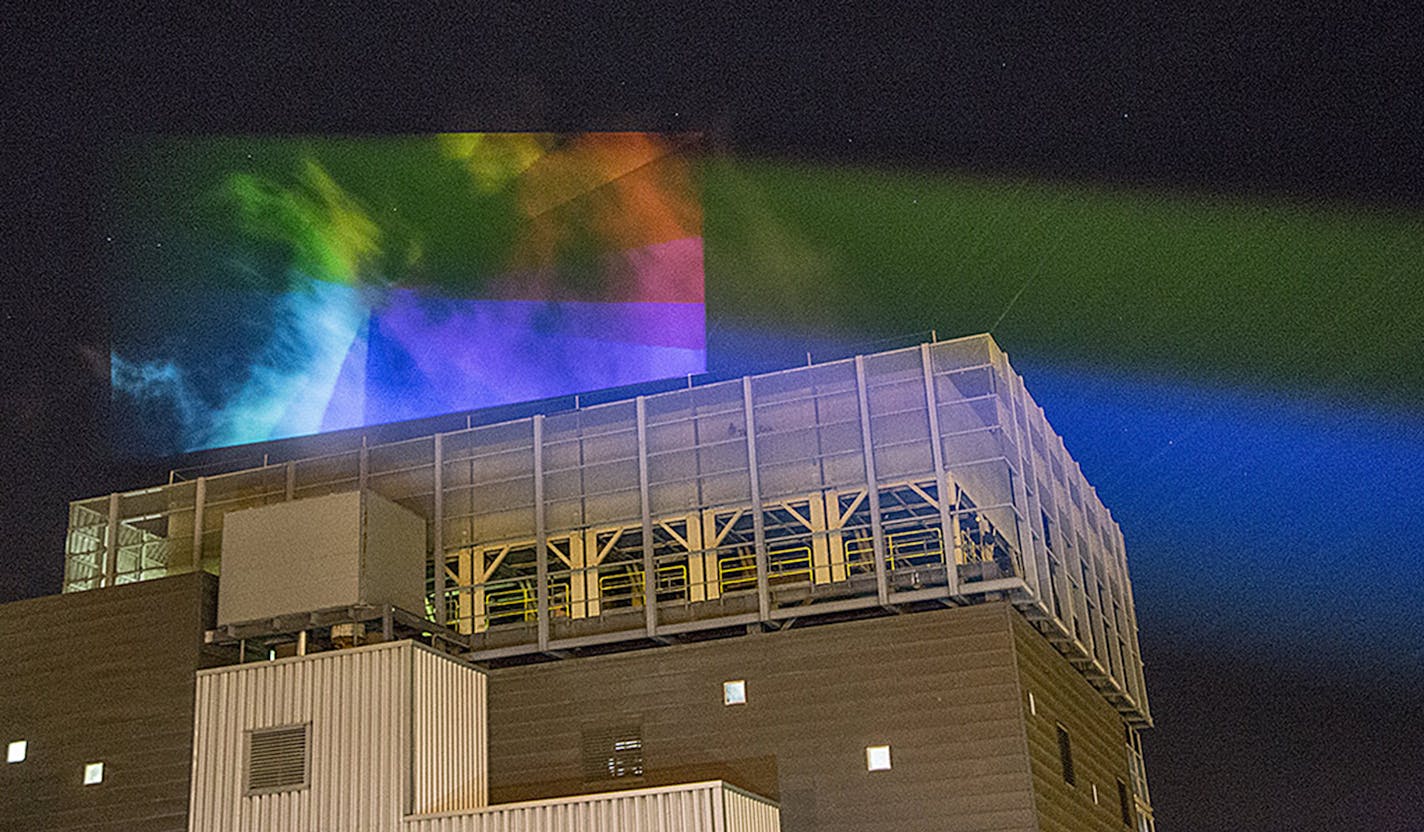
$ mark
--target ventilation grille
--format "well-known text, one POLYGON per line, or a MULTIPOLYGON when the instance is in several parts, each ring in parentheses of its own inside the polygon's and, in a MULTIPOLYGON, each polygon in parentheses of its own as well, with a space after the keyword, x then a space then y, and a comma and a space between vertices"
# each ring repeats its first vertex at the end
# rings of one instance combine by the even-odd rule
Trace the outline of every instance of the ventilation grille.
POLYGON ((305 788, 308 784, 308 725, 252 731, 250 735, 249 748, 247 792, 252 793, 305 788))
POLYGON ((613 728, 593 728, 584 730, 582 736, 582 761, 584 780, 590 782, 632 777, 642 777, 644 772, 643 744, 640 726, 624 726, 613 728))

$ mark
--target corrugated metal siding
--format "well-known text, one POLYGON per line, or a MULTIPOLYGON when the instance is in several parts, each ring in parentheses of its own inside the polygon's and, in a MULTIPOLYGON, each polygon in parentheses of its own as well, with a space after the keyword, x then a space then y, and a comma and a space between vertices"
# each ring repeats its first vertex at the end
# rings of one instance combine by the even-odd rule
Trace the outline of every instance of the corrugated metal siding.
POLYGON ((487 805, 488 788, 486 769, 487 729, 486 680, 484 674, 416 644, 413 651, 412 770, 412 813, 430 813, 474 809, 487 805))
POLYGON ((780 813, 776 805, 762 798, 724 784, 722 789, 724 804, 725 832, 780 832, 780 813))
POLYGON ((403 832, 505 832, 510 829, 525 832, 779 832, 776 806, 716 782, 708 782, 653 789, 643 789, 495 806, 474 813, 410 818, 402 826, 403 832))
POLYGON ((244 832, 286 832, 290 830, 391 830, 403 813, 406 789, 411 645, 398 643, 204 672, 198 676, 190 830, 244 832), (246 796, 246 730, 311 722, 311 773, 309 789, 246 796))
POLYGON ((486 804, 484 677, 479 671, 408 641, 219 669, 199 674, 194 734, 191 831, 264 832, 394 830, 409 807, 472 809, 486 804), (268 794, 246 795, 246 732, 252 729, 311 723, 311 766, 309 788, 268 794))

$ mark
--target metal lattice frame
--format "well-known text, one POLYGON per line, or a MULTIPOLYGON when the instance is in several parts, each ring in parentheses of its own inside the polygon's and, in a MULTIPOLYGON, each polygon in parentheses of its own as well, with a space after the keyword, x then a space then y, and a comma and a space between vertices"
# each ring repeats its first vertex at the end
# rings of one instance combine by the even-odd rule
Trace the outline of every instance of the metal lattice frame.
POLYGON ((366 487, 429 519, 428 617, 468 637, 471 658, 493 659, 535 652, 554 653, 627 640, 666 640, 682 633, 746 625, 771 626, 845 610, 1006 598, 1012 601, 1132 723, 1149 724, 1134 608, 1121 532, 992 338, 979 335, 583 408, 286 462, 73 503, 66 555, 66 591, 90 589, 197 569, 218 570, 223 516, 231 510, 366 487))

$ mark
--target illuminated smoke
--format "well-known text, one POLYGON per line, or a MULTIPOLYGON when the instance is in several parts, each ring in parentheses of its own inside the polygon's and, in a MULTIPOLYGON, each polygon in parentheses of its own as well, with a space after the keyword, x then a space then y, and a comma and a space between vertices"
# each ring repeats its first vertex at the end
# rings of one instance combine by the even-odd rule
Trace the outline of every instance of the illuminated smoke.
POLYGON ((171 361, 131 362, 116 353, 110 353, 110 374, 112 389, 115 398, 122 396, 130 398, 140 405, 159 405, 171 410, 179 420, 183 435, 190 435, 203 419, 204 406, 186 379, 183 370, 171 361))
POLYGON ((297 187, 285 187, 270 180, 244 173, 230 175, 227 181, 227 192, 238 213, 239 228, 254 238, 273 241, 286 245, 291 257, 291 276, 351 284, 360 278, 363 264, 373 261, 381 252, 381 229, 356 199, 347 194, 320 164, 309 159, 304 162, 297 187))
POLYGON ((539 160, 553 143, 554 136, 545 134, 455 133, 436 136, 441 149, 447 157, 460 161, 466 168, 477 191, 491 193, 502 190, 539 160))

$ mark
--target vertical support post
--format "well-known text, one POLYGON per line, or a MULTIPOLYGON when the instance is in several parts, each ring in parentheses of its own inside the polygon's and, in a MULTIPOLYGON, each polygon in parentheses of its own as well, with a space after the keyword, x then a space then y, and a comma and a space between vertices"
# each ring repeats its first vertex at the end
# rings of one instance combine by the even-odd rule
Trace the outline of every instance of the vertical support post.
POLYGON ((646 633, 650 638, 656 634, 657 622, 657 592, 658 576, 652 537, 653 529, 652 524, 649 487, 645 397, 639 395, 635 400, 636 426, 638 453, 642 540, 643 580, 643 597, 646 633))
POLYGON ((537 634, 538 645, 541 650, 547 648, 549 639, 548 551, 545 516, 542 447, 544 416, 540 414, 533 416, 533 438, 534 500, 536 538, 537 634))
POLYGON ((435 621, 442 626, 446 624, 446 582, 444 541, 443 434, 435 433, 433 439, 433 501, 432 556, 434 563, 434 603, 435 621))
POLYGON ((295 500, 296 472, 295 461, 288 461, 285 465, 285 500, 290 501, 295 500))
POLYGON ((358 491, 365 491, 367 487, 369 472, 369 453, 366 438, 363 434, 361 445, 358 456, 358 491))
POLYGON ((888 581, 884 535, 881 520, 879 495, 875 469, 863 356, 855 356, 856 390, 859 405, 864 463, 867 480, 867 500, 871 514, 873 547, 875 562, 878 601, 883 605, 888 605, 888 581))
POLYGON ((942 556, 946 569, 948 592, 951 597, 958 596, 958 547, 957 518, 951 513, 950 504, 952 486, 947 475, 937 409, 937 398, 934 385, 931 354, 929 344, 921 344, 920 350, 923 372, 933 463, 936 475, 942 542, 942 556))
POLYGON ((1013 404, 1016 438, 1019 451, 1021 479, 1023 487, 1024 511, 1022 540, 1026 539, 1024 558, 1026 573, 1025 578, 1041 610, 1048 612, 1048 606, 1043 593, 1043 574, 1046 570, 1046 543, 1042 545, 1035 543, 1035 528, 1039 527, 1042 510, 1039 492, 1041 486, 1037 473, 1030 431, 1026 389, 1022 380, 1012 368, 1005 356, 1005 367, 1010 380, 1010 397, 1013 404))
POLYGON ((1030 440, 1021 429, 1021 417, 1023 413, 1023 404, 1018 394, 1022 382, 1009 364, 1007 355, 994 348, 1000 353, 994 369, 1002 374, 1009 401, 1009 417, 1012 423, 1012 435, 1017 451, 1017 459, 1013 460, 1015 471, 1011 468, 1011 499, 1018 526, 1019 554, 1024 573, 1016 577, 1030 587, 1037 601, 1039 597, 1039 583, 1037 557, 1037 548, 1034 542, 1033 524, 1038 519, 1033 514, 1028 488, 1029 479, 1032 475, 1029 461, 1032 449, 1026 449, 1024 443, 1030 440))
POLYGON ((200 476, 196 479, 195 490, 192 549, 192 561, 193 571, 202 571, 202 559, 204 524, 204 514, 206 499, 206 477, 200 476))
POLYGON ((747 447, 749 480, 754 526, 755 559, 757 572, 757 588, 760 620, 766 621, 770 619, 770 604, 768 582, 768 566, 764 519, 759 484, 759 476, 756 447, 756 434, 751 382, 750 377, 744 377, 742 381, 747 447))
POLYGON ((117 570, 120 494, 114 491, 109 497, 108 504, 108 516, 105 557, 103 565, 103 576, 101 586, 110 587, 115 585, 117 570))

